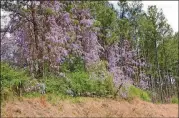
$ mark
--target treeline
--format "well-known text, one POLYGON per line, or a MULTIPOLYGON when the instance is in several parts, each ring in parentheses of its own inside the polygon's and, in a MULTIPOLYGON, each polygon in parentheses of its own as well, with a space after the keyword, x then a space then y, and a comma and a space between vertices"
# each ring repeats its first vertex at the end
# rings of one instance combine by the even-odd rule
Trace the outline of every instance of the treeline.
POLYGON ((153 102, 161 101, 166 103, 170 97, 177 96, 179 69, 179 56, 178 52, 179 48, 178 33, 174 33, 171 27, 168 23, 162 10, 160 10, 155 6, 149 6, 147 12, 143 11, 143 5, 141 1, 135 1, 129 2, 124 0, 118 2, 119 10, 114 9, 113 5, 106 1, 55 1, 1 1, 2 9, 10 12, 11 21, 2 31, 11 33, 12 38, 2 37, 2 49, 1 58, 11 64, 21 67, 27 67, 32 77, 38 79, 43 78, 50 73, 57 75, 62 72, 67 73, 73 73, 74 70, 79 72, 84 71, 89 74, 90 79, 103 79, 112 75, 113 81, 115 88, 120 88, 121 84, 126 90, 118 92, 124 97, 127 96, 127 89, 131 84, 145 90, 151 91, 153 102))

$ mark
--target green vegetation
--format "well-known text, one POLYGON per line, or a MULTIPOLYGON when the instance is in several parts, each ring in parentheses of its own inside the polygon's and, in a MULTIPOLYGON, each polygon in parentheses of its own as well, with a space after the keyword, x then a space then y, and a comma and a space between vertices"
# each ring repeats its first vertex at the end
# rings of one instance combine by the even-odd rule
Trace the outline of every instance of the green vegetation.
POLYGON ((98 80, 100 79, 96 80, 90 79, 88 74, 84 72, 74 72, 76 73, 71 73, 70 76, 72 79, 70 80, 71 84, 70 83, 71 88, 75 93, 75 94, 79 95, 77 94, 83 94, 81 95, 88 93, 92 93, 98 96, 105 96, 109 94, 112 94, 113 91, 111 83, 111 78, 107 78, 103 81, 104 80, 98 80))
POLYGON ((119 0, 116 7, 121 9, 114 9, 114 6, 107 1, 95 1, 85 2, 81 1, 75 2, 60 1, 48 2, 40 2, 40 4, 34 4, 34 2, 22 2, 3 1, 1 2, 3 10, 11 12, 12 19, 7 26, 8 30, 2 29, 6 32, 10 30, 12 37, 3 36, 2 58, 8 63, 1 62, 1 83, 2 87, 1 92, 1 101, 8 100, 14 96, 37 97, 42 95, 37 92, 41 85, 45 86, 46 93, 48 100, 53 101, 60 96, 59 99, 76 98, 80 96, 101 97, 113 96, 115 98, 120 92, 121 98, 132 98, 137 97, 143 100, 158 103, 162 103, 170 101, 173 103, 178 103, 177 94, 179 75, 179 47, 178 32, 174 33, 163 12, 154 5, 148 7, 147 11, 143 11, 143 3, 140 1, 129 2, 125 0, 119 0), (135 86, 131 86, 128 91, 127 83, 133 82, 135 86), (17 67, 10 66, 10 64, 17 65, 17 67), (27 66, 27 70, 22 67, 27 66), (15 39, 11 42, 11 38, 15 39), (121 84, 118 88, 117 84, 121 84), (146 87, 148 91, 144 91, 146 87))
POLYGON ((78 57, 73 55, 69 55, 68 58, 66 58, 62 65, 60 67, 61 71, 64 72, 72 72, 85 71, 85 67, 84 60, 81 59, 81 57, 78 57))
MULTIPOLYGON (((84 71, 75 71, 77 72, 66 73, 66 77, 62 77, 50 74, 43 79, 39 80, 47 85, 46 86, 46 92, 45 97, 46 95, 47 100, 53 103, 57 102, 57 100, 62 100, 69 99, 73 102, 80 102, 83 100, 79 97, 81 96, 98 97, 98 96, 102 97, 113 96, 115 91, 114 86, 112 81, 112 77, 109 76, 102 81, 101 79, 90 79, 90 74, 84 71), (73 97, 69 94, 67 94, 67 90, 72 90, 73 92, 73 97)), ((33 83, 29 76, 28 76, 27 72, 21 69, 14 68, 9 65, 5 63, 1 63, 1 67, 2 89, 1 91, 2 95, 2 101, 6 100, 15 99, 13 98, 19 96, 19 83, 23 83, 24 86, 26 82, 30 82, 33 83)), ((132 85, 129 89, 128 94, 128 99, 132 99, 136 97, 140 98, 142 100, 147 101, 151 101, 151 98, 148 92, 140 89, 132 85)), ((36 92, 31 92, 29 93, 22 93, 23 97, 31 98, 43 96, 40 93, 36 92)), ((178 103, 178 98, 174 96, 171 100, 172 103, 178 103)), ((106 65, 101 65, 102 68, 106 65)), ((99 70, 95 72, 97 72, 101 69, 96 69, 99 70)), ((98 78, 100 74, 101 73, 99 73, 98 78)), ((78 68, 75 69, 78 70, 78 68)))
MULTIPOLYGON (((27 73, 27 72, 20 69, 16 69, 5 63, 1 63, 2 73, 1 71, 2 85, 2 96, 3 100, 8 100, 8 98, 14 96, 12 95, 19 96, 20 96, 20 89, 22 89, 26 84, 33 86, 39 81, 41 82, 44 82, 46 86, 46 93, 49 94, 61 96, 62 99, 67 97, 67 90, 72 90, 73 92, 73 96, 92 96, 93 93, 96 96, 103 96, 112 95, 113 93, 113 85, 112 78, 106 78, 102 80, 98 78, 97 80, 91 79, 90 80, 89 73, 88 73, 84 71, 80 71, 68 73, 67 72, 66 77, 57 76, 52 74, 50 74, 42 79, 38 80, 38 81, 36 80, 30 79, 30 78, 27 73), (22 86, 20 86, 21 84, 22 82, 22 86)), ((41 95, 38 92, 34 91, 35 92, 25 93, 23 90, 23 94, 21 93, 24 97, 37 97, 41 95)))
POLYGON ((47 87, 46 90, 47 93, 63 94, 67 94, 67 90, 69 90, 73 91, 73 95, 76 96, 85 96, 85 94, 90 93, 92 93, 98 96, 105 96, 109 94, 113 94, 113 91, 112 78, 108 78, 103 81, 99 80, 94 80, 89 78, 89 74, 85 72, 71 72, 73 73, 68 73, 66 78, 61 77, 53 76, 52 75, 48 77, 45 81, 47 87))
POLYGON ((46 15, 53 15, 54 13, 52 9, 51 8, 47 8, 44 10, 46 15))
POLYGON ((29 78, 27 72, 25 70, 11 67, 9 64, 5 63, 1 63, 1 90, 2 99, 0 100, 4 101, 2 100, 7 100, 13 96, 17 96, 18 94, 18 97, 21 93, 20 92, 20 88, 25 82, 25 81, 29 80, 29 78))
POLYGON ((150 96, 147 92, 135 87, 136 86, 131 86, 129 89, 129 97, 133 97, 131 98, 136 97, 137 97, 145 101, 151 101, 151 100, 150 96))
POLYGON ((172 96, 171 102, 175 104, 178 104, 178 99, 175 95, 173 98, 172 96))

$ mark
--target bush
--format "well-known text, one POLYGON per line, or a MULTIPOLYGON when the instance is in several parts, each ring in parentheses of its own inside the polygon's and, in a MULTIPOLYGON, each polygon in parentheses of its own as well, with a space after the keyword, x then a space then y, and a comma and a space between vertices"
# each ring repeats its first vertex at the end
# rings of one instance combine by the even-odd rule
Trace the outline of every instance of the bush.
POLYGON ((61 71, 64 72, 74 72, 85 71, 84 61, 83 61, 81 57, 70 55, 69 56, 69 57, 65 59, 65 60, 60 67, 61 71))
POLYGON ((171 100, 172 103, 177 104, 178 104, 178 98, 175 96, 173 96, 171 100))
POLYGON ((3 89, 2 87, 1 93, 1 97, 2 95, 1 100, 3 101, 10 100, 11 97, 12 99, 13 95, 13 94, 8 88, 4 87, 3 89))
POLYGON ((52 9, 51 8, 47 8, 44 10, 46 15, 53 15, 54 13, 52 9))
POLYGON ((10 66, 9 64, 1 62, 1 79, 2 85, 1 83, 2 100, 6 100, 6 97, 8 100, 8 96, 13 95, 11 94, 16 95, 20 95, 21 93, 21 91, 25 82, 29 79, 27 72, 24 70, 16 68, 16 69, 10 66))
POLYGON ((113 84, 112 77, 105 78, 104 80, 102 79, 97 79, 99 80, 92 79, 89 77, 89 73, 88 73, 84 71, 80 71, 76 72, 66 73, 65 77, 61 77, 57 76, 51 74, 51 75, 45 77, 46 91, 47 94, 54 94, 59 95, 66 94, 74 96, 92 96, 92 94, 96 96, 101 96, 112 95, 113 93, 113 84), (91 95, 86 95, 89 93, 91 95))
POLYGON ((112 78, 105 78, 104 80, 102 79, 96 79, 98 80, 92 79, 90 78, 88 73, 86 72, 73 72, 75 73, 71 73, 69 74, 70 82, 70 87, 72 88, 70 88, 74 93, 76 96, 80 95, 85 96, 89 96, 85 94, 89 93, 91 95, 93 94, 97 96, 104 96, 113 94, 113 85, 112 78))
POLYGON ((151 99, 148 93, 147 92, 135 87, 136 86, 131 86, 129 89, 129 97, 137 97, 145 101, 151 101, 151 99))
MULTIPOLYGON (((67 79, 68 77, 69 81, 64 83, 66 85, 63 90, 64 93, 66 88, 66 93, 72 94, 75 96, 87 96, 90 94, 92 97, 92 93, 94 95, 100 96, 113 95, 113 79, 111 74, 107 71, 106 67, 106 63, 103 61, 97 62, 96 64, 92 65, 91 65, 86 69, 88 70, 86 73, 85 68, 84 62, 80 57, 76 57, 71 55, 61 66, 61 70, 67 74, 67 79)), ((55 82, 55 84, 59 83, 60 82, 55 82)), ((64 78, 63 80, 65 80, 64 78)), ((60 88, 59 86, 58 88, 60 88)))
POLYGON ((66 78, 59 77, 55 75, 51 74, 49 74, 49 75, 45 77, 46 92, 47 93, 62 94, 60 93, 66 94, 66 90, 68 89, 69 83, 64 79, 66 78))
POLYGON ((87 73, 85 72, 74 72, 70 74, 68 74, 68 76, 70 79, 70 89, 72 89, 72 91, 73 91, 75 95, 82 93, 84 93, 86 90, 86 92, 91 89, 92 84, 90 80, 89 81, 89 77, 87 73))
MULTIPOLYGON (((103 96, 112 95, 114 94, 113 79, 111 75, 107 71, 104 63, 99 63, 99 65, 93 68, 92 67, 90 72, 85 72, 84 67, 83 61, 80 60, 80 58, 74 58, 75 61, 71 62, 66 61, 67 65, 64 65, 63 69, 64 69, 66 73, 65 77, 60 76, 52 74, 52 73, 45 76, 43 79, 35 80, 30 79, 30 78, 25 70, 21 69, 16 69, 5 63, 1 63, 2 73, 1 71, 2 84, 2 88, 1 92, 2 92, 3 99, 8 99, 8 96, 11 96, 11 92, 14 95, 19 95, 20 93, 20 89, 21 89, 27 86, 34 86, 39 80, 44 82, 46 86, 46 93, 49 94, 53 94, 61 96, 61 95, 65 95, 69 92, 75 96, 103 96), (75 67, 75 65, 76 64, 79 66, 75 67), (21 85, 23 86, 18 86, 21 85)), ((30 93, 25 93, 25 91, 23 95, 27 97, 39 96, 40 94, 36 92, 30 93)))
POLYGON ((106 95, 113 95, 115 90, 114 89, 113 77, 111 73, 107 70, 107 62, 105 61, 100 61, 98 62, 97 62, 91 65, 87 68, 89 75, 90 80, 94 80, 94 87, 96 84, 97 88, 96 86, 96 92, 97 90, 99 94, 106 95))

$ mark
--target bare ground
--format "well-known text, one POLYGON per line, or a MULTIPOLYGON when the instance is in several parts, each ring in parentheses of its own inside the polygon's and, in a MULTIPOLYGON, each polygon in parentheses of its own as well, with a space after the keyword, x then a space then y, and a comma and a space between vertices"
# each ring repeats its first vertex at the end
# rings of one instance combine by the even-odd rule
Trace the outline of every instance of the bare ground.
POLYGON ((2 109, 2 117, 178 117, 178 105, 176 104, 155 104, 147 102, 142 101, 138 99, 135 99, 129 102, 122 100, 122 101, 110 99, 92 98, 83 98, 83 100, 76 102, 72 102, 69 100, 62 100, 57 103, 53 105, 46 101, 46 99, 41 97, 42 98, 34 98, 29 99, 25 98, 24 97, 22 101, 19 101, 9 102, 4 105, 2 109))

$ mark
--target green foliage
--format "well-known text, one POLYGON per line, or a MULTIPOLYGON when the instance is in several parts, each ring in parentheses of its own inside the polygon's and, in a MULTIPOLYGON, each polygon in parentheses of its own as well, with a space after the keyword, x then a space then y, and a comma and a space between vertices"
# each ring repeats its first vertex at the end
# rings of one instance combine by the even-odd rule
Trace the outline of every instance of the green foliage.
POLYGON ((85 69, 84 62, 81 57, 79 57, 71 55, 67 58, 66 58, 62 65, 60 67, 61 71, 64 72, 73 72, 84 71, 85 69))
POLYGON ((25 80, 28 79, 27 72, 25 70, 21 69, 16 69, 10 66, 9 64, 1 62, 1 79, 4 80, 10 81, 14 79, 15 79, 15 81, 21 80, 25 80))
POLYGON ((16 69, 10 66, 9 64, 1 62, 1 81, 2 89, 1 87, 2 96, 3 100, 6 100, 7 97, 7 100, 9 95, 10 97, 13 93, 13 95, 17 95, 21 94, 19 93, 21 88, 18 88, 21 86, 19 86, 21 83, 22 87, 21 85, 22 88, 23 85, 29 78, 26 71, 21 69, 16 69))
POLYGON ((97 62, 89 66, 87 69, 88 72, 95 72, 100 73, 102 71, 107 71, 106 67, 107 69, 107 61, 100 61, 98 62, 97 62))
POLYGON ((45 77, 46 92, 46 93, 57 94, 61 94, 61 93, 65 94, 66 91, 69 85, 70 84, 66 82, 65 78, 60 77, 50 74, 49 75, 45 77))
POLYGON ((74 19, 73 22, 75 25, 79 25, 79 21, 74 19))
POLYGON ((25 93, 23 96, 27 98, 33 98, 40 97, 42 95, 38 92, 33 92, 29 93, 25 93))
POLYGON ((71 84, 70 82, 71 86, 71 89, 77 94, 78 93, 82 93, 86 91, 91 88, 91 85, 88 74, 85 72, 75 72, 70 74, 69 75, 70 79, 71 78, 70 80, 71 84))
POLYGON ((118 19, 118 23, 120 28, 120 33, 119 33, 122 38, 124 38, 129 39, 129 35, 130 27, 129 21, 126 19, 120 19, 119 21, 118 19))
POLYGON ((83 7, 84 6, 88 8, 90 8, 91 14, 95 19, 97 22, 94 23, 94 26, 100 27, 101 31, 99 34, 100 38, 107 44, 105 45, 110 45, 110 44, 115 42, 115 41, 119 40, 118 36, 120 36, 116 33, 119 31, 118 23, 116 22, 117 20, 117 13, 111 4, 108 3, 108 1, 99 1, 91 2, 92 1, 83 3, 83 7), (109 31, 110 29, 110 33, 109 31))
POLYGON ((70 80, 70 84, 71 88, 74 92, 76 95, 80 95, 85 96, 86 93, 95 94, 97 96, 104 96, 113 94, 113 85, 112 78, 105 78, 104 80, 100 79, 96 80, 91 78, 90 80, 89 75, 89 74, 85 72, 73 72, 75 73, 70 73, 69 76, 71 78, 70 80))
POLYGON ((91 79, 90 80, 89 75, 87 72, 83 71, 80 71, 76 72, 71 72, 66 74, 66 78, 58 77, 54 75, 50 75, 45 79, 46 89, 46 93, 49 94, 63 95, 67 95, 67 90, 72 90, 74 96, 88 96, 85 94, 90 93, 90 95, 94 94, 97 96, 102 96, 113 95, 114 91, 112 78, 106 78, 102 80, 98 79, 99 80, 91 79))
POLYGON ((45 14, 48 15, 53 15, 54 13, 52 9, 50 8, 46 8, 44 11, 45 14))
POLYGON ((106 95, 114 95, 115 89, 113 81, 113 77, 110 75, 109 77, 104 80, 104 85, 107 91, 106 90, 106 95))
POLYGON ((131 86, 129 89, 129 97, 137 97, 145 101, 151 101, 151 99, 148 93, 147 92, 135 87, 136 86, 131 86))
POLYGON ((101 25, 100 21, 94 20, 96 21, 92 24, 96 27, 100 27, 101 25))
POLYGON ((178 104, 178 97, 174 96, 173 96, 171 100, 172 103, 177 104, 178 104))
POLYGON ((73 4, 68 4, 70 5, 66 5, 65 10, 65 11, 70 12, 71 10, 74 6, 73 4))
MULTIPOLYGON (((142 11, 142 5, 139 1, 131 2, 133 4, 128 4, 127 0, 120 0, 118 3, 118 7, 121 9, 117 11, 106 1, 82 2, 63 2, 63 8, 64 12, 69 12, 72 19, 72 8, 76 7, 78 11, 79 10, 90 9, 90 14, 92 15, 94 22, 93 26, 99 28, 98 37, 99 42, 104 48, 111 44, 116 43, 122 38, 129 39, 135 39, 135 45, 131 45, 129 46, 134 47, 139 51, 137 57, 141 56, 145 58, 144 60, 150 65, 150 69, 148 68, 138 68, 137 70, 139 73, 143 71, 147 74, 154 78, 150 89, 154 89, 154 92, 158 91, 158 95, 163 92, 157 90, 157 77, 163 77, 168 73, 176 79, 177 74, 178 48, 178 36, 171 36, 172 31, 162 11, 163 10, 159 11, 156 6, 149 6, 147 12, 142 11)), ((52 75, 47 72, 50 65, 44 63, 45 83, 47 87, 46 92, 49 94, 64 95, 68 89, 72 89, 77 96, 78 93, 83 94, 87 92, 96 94, 100 96, 105 95, 103 96, 109 95, 114 93, 113 78, 106 68, 107 68, 107 63, 102 61, 96 63, 92 65, 85 69, 85 65, 83 60, 81 57, 70 55, 64 62, 60 67, 60 71, 66 73, 69 79, 67 82, 67 78, 63 78, 56 75, 52 75)), ((8 99, 8 96, 17 95, 19 91, 19 84, 25 85, 26 84, 32 85, 36 84, 30 80, 25 70, 14 68, 5 63, 1 63, 1 75, 2 93, 3 99, 8 99)), ((31 8, 25 9, 22 7, 28 3, 20 2, 16 5, 11 2, 2 2, 3 9, 10 11, 16 14, 20 10, 26 16, 30 15, 31 8), (12 9, 17 8, 14 10, 12 9)), ((133 86, 129 90, 130 97, 138 97, 146 101, 150 101, 150 97, 147 92, 133 86)), ((37 16, 46 17, 45 15, 54 15, 57 13, 53 9, 49 8, 42 9, 43 16, 38 6, 37 8, 37 16)), ((76 40, 76 33, 68 32, 69 36, 71 38, 70 43, 76 40)), ((73 18, 73 22, 75 25, 79 25, 79 19, 73 18)), ((38 96, 37 92, 25 94, 28 96, 38 96)), ((175 97, 171 99, 173 103, 179 103, 175 97)), ((20 15, 21 19, 26 19, 24 15, 20 15)), ((105 59, 108 57, 104 53, 105 59)), ((59 45, 61 46, 66 48, 65 45, 59 45)), ((160 79, 160 81, 165 81, 164 79, 160 79)), ((85 27, 81 27, 82 30, 85 27)))
MULTIPOLYGON (((75 63, 74 65, 71 63, 66 66, 66 70, 70 70, 68 71, 71 72, 66 74, 66 78, 51 74, 46 75, 42 81, 44 81, 46 86, 46 93, 48 94, 63 95, 67 94, 67 90, 71 89, 77 97, 79 95, 84 96, 87 92, 92 94, 93 93, 97 96, 104 96, 113 94, 113 83, 112 78, 113 77, 104 75, 102 77, 100 71, 107 71, 103 68, 106 68, 106 64, 104 63, 99 64, 98 66, 93 66, 95 67, 90 69, 94 69, 98 74, 98 75, 96 79, 94 78, 90 78, 90 77, 89 73, 85 72, 84 69, 80 70, 82 67, 83 63, 82 63, 78 65, 76 62, 77 60, 77 62, 81 59, 78 59, 74 58, 73 62, 75 63), (76 64, 76 68, 75 65, 75 64, 76 64)), ((39 81, 29 79, 26 72, 24 70, 12 68, 10 65, 3 63, 1 64, 2 68, 2 74, 1 72, 3 86, 2 87, 2 91, 3 99, 9 99, 8 97, 13 95, 13 93, 18 94, 18 93, 19 92, 14 89, 19 87, 19 83, 23 83, 23 86, 33 86, 39 81)), ((40 94, 36 92, 30 93, 24 93, 23 95, 26 97, 36 97, 40 96, 40 94)))
POLYGON ((111 73, 107 70, 107 62, 105 61, 98 61, 100 62, 96 62, 96 63, 89 66, 87 70, 88 70, 90 77, 91 80, 94 80, 100 84, 97 86, 100 86, 96 88, 100 89, 106 89, 103 94, 107 95, 108 94, 112 95, 114 94, 114 90, 113 77, 111 73))
MULTIPOLYGON (((168 39, 165 39, 164 45, 162 44, 159 45, 159 62, 161 65, 162 66, 166 63, 168 64, 165 66, 167 66, 169 71, 173 72, 174 75, 177 75, 176 71, 171 71, 173 70, 177 70, 177 66, 178 52, 178 46, 177 42, 178 38, 172 37, 168 37, 168 39), (164 50, 165 48, 165 52, 164 54, 164 50), (164 60, 165 58, 165 62, 164 60)), ((168 69, 166 68, 164 68, 166 69, 168 69)))
POLYGON ((10 90, 9 88, 4 87, 3 89, 2 87, 1 94, 1 101, 10 100, 12 97, 13 99, 13 94, 10 90))

